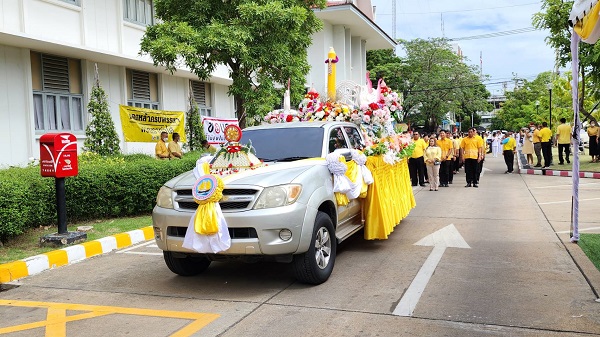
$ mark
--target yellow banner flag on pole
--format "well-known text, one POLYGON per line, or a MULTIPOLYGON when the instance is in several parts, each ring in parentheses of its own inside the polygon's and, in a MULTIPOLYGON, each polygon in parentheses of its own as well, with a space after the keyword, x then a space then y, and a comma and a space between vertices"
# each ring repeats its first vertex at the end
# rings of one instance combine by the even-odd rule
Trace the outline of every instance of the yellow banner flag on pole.
POLYGON ((184 112, 156 110, 129 106, 119 105, 120 115, 125 142, 156 142, 160 137, 161 132, 167 132, 170 136, 175 132, 179 133, 181 142, 186 142, 184 112))

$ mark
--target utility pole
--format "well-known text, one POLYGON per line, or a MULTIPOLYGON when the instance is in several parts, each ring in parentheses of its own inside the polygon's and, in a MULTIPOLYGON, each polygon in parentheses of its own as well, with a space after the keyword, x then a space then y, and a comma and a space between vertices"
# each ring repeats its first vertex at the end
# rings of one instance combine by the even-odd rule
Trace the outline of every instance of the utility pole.
POLYGON ((392 36, 395 41, 396 39, 396 1, 398 0, 392 0, 392 36))

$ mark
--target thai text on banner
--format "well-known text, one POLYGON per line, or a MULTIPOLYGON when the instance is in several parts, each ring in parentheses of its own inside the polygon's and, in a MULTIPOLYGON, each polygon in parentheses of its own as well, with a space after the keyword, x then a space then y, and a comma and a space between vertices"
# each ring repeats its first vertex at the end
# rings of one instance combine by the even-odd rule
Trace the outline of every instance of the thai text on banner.
POLYGON ((226 142, 223 131, 227 126, 232 124, 239 126, 238 119, 228 119, 202 116, 202 121, 204 133, 209 144, 218 145, 222 144, 226 142))
POLYGON ((181 142, 186 142, 185 129, 184 112, 155 110, 143 108, 119 105, 120 115, 124 137, 126 142, 154 142, 158 141, 162 132, 167 132, 170 136, 175 132, 179 133, 181 142))

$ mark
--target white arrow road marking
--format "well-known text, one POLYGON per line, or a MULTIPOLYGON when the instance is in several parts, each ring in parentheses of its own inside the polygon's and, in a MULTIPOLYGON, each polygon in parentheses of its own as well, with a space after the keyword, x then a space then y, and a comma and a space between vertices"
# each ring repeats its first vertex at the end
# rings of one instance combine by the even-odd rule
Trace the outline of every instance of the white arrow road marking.
POLYGON ((407 317, 412 316, 414 310, 419 300, 445 251, 447 247, 462 248, 471 248, 462 237, 453 224, 451 224, 425 237, 413 245, 428 246, 434 246, 433 250, 411 283, 393 312, 394 315, 407 317))

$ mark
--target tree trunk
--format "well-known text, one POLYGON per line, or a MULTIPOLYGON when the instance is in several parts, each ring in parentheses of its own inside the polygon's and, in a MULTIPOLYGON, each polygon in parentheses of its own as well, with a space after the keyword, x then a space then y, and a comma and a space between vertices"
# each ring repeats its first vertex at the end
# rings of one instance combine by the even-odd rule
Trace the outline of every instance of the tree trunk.
POLYGON ((236 107, 236 117, 238 120, 240 128, 244 129, 246 126, 246 117, 244 105, 244 100, 243 98, 238 96, 234 96, 234 99, 236 107))

